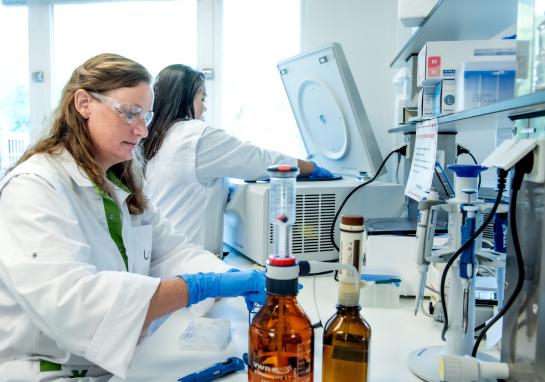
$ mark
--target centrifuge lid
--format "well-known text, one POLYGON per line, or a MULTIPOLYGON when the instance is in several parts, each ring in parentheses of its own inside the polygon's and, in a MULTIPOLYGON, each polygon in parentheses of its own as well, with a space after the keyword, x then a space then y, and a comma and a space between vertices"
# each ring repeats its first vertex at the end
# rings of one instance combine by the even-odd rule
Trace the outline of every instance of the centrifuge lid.
POLYGON ((336 174, 353 175, 364 171, 371 175, 375 173, 382 160, 378 146, 351 72, 341 47, 337 42, 279 62, 277 66, 286 92, 309 157, 320 165, 329 169, 336 174))

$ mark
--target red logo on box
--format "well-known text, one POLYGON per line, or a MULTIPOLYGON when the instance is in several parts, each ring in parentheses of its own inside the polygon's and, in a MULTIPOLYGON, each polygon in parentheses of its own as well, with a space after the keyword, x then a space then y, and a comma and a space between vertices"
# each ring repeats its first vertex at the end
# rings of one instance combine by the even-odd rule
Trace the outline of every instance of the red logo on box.
POLYGON ((428 77, 440 77, 441 73, 441 57, 439 56, 431 56, 429 57, 428 58, 428 77))

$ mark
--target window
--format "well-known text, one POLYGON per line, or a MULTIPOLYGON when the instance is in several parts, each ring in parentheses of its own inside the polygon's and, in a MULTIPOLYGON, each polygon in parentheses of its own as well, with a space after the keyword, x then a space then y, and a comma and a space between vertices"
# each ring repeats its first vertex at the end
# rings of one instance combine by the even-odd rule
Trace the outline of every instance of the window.
POLYGON ((167 1, 138 1, 104 2, 56 4, 54 10, 54 90, 58 100, 63 87, 75 68, 89 58, 97 54, 107 52, 117 53, 132 59, 144 65, 154 77, 164 67, 171 64, 181 63, 196 67, 197 55, 197 27, 196 0, 167 1))
MULTIPOLYGON (((52 64, 45 67, 45 75, 50 76, 53 99, 51 104, 56 105, 63 87, 74 69, 88 58, 103 52, 119 53, 144 64, 154 77, 163 67, 175 63, 182 63, 197 68, 213 67, 219 61, 217 81, 209 84, 209 108, 214 114, 214 124, 245 140, 249 140, 264 148, 275 149, 297 157, 304 157, 305 153, 291 109, 276 67, 278 61, 300 53, 300 0, 157 0, 109 1, 51 0, 53 10, 51 21, 38 23, 35 29, 51 27, 52 64), (216 5, 223 6, 222 12, 215 12, 216 5), (222 29, 216 29, 218 21, 222 29), (218 46, 213 45, 221 40, 218 46)), ((24 102, 11 103, 25 110, 28 119, 28 75, 27 6, 10 6, 8 14, 2 10, 0 26, 5 35, 17 36, 1 43, 3 51, 16 51, 16 60, 5 59, 0 63, 3 75, 14 81, 21 72, 22 86, 15 96, 25 98, 24 102)), ((50 115, 50 103, 37 102, 32 109, 33 115, 50 115)), ((48 34, 50 29, 33 31, 32 38, 48 34)), ((0 98, 3 108, 6 89, 2 80, 0 98)), ((9 115, 15 116, 15 111, 2 110, 2 116, 9 115)), ((43 12, 38 17, 48 17, 52 13, 43 12)), ((43 41, 34 41, 34 46, 43 46, 43 41)), ((32 96, 33 103, 40 98, 32 96)))
POLYGON ((247 140, 264 148, 277 150, 303 159, 306 155, 289 102, 284 90, 276 65, 278 61, 300 53, 300 2, 295 0, 223 0, 223 39, 221 101, 221 118, 219 126, 242 140, 247 140))
POLYGON ((0 64, 0 171, 14 164, 28 144, 29 124, 29 79, 28 44, 28 11, 26 6, 8 6, 0 4, 0 35, 5 37, 0 40, 0 50, 3 54, 0 64))

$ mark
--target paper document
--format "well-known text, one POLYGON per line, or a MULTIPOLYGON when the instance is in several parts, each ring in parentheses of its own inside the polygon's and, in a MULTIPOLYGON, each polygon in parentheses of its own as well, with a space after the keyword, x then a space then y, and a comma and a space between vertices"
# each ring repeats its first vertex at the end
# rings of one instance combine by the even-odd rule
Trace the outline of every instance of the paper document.
POLYGON ((431 119, 418 124, 417 123, 415 147, 409 175, 405 191, 405 195, 419 202, 425 196, 427 196, 432 183, 435 165, 437 148, 437 142, 438 128, 436 119, 431 119))

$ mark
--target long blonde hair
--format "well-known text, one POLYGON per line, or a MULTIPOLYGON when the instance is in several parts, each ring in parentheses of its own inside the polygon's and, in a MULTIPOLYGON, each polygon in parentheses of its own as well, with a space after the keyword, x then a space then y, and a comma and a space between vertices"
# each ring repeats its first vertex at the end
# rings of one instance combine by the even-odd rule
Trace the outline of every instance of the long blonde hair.
MULTIPOLYGON (((79 89, 100 93, 124 87, 133 87, 144 81, 151 85, 152 78, 148 71, 140 64, 117 54, 105 53, 93 57, 75 69, 63 90, 59 105, 54 114, 49 132, 23 154, 14 167, 30 158, 32 155, 40 153, 58 154, 63 147, 71 154, 77 164, 95 184, 109 194, 111 191, 93 154, 94 144, 89 133, 86 119, 75 109, 74 94, 79 89)), ((128 207, 131 214, 141 214, 146 207, 146 199, 143 192, 143 162, 139 147, 131 160, 114 165, 109 169, 129 188, 131 194, 127 200, 128 207)))

